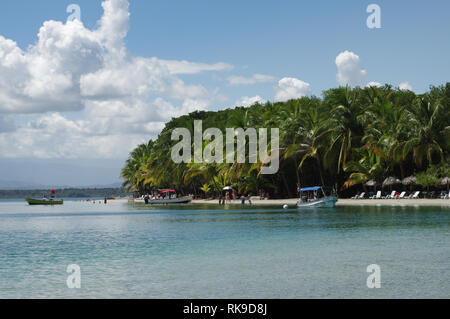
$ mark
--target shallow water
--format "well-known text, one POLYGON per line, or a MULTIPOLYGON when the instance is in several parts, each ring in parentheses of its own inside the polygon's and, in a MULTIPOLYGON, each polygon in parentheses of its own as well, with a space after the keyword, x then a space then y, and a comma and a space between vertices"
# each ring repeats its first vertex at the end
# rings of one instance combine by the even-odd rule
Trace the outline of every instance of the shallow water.
POLYGON ((250 208, 188 205, 182 206, 151 207, 139 204, 115 203, 102 204, 68 201, 61 207, 29 206, 23 201, 0 201, 0 298, 450 298, 450 209, 446 207, 340 207, 333 209, 301 210, 294 209, 284 210, 277 207, 250 208), (68 289, 66 282, 68 275, 66 271, 68 264, 78 264, 81 269, 81 289, 68 289), (378 264, 381 269, 381 289, 369 289, 365 283, 370 274, 365 271, 369 264, 378 264))

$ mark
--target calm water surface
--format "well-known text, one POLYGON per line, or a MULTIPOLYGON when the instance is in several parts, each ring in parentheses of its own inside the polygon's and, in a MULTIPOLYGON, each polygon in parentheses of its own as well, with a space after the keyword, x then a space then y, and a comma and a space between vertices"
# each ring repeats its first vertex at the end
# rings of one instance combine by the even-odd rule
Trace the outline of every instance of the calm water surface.
POLYGON ((429 208, 407 207, 341 207, 333 209, 309 210, 270 208, 256 208, 197 206, 152 207, 122 203, 95 204, 83 202, 67 201, 62 207, 29 206, 23 201, 0 201, 0 298, 450 298, 450 206, 429 208), (78 264, 81 269, 81 289, 68 289, 66 282, 67 276, 66 269, 69 264, 78 264), (366 266, 377 263, 381 268, 381 289, 368 289, 366 266))

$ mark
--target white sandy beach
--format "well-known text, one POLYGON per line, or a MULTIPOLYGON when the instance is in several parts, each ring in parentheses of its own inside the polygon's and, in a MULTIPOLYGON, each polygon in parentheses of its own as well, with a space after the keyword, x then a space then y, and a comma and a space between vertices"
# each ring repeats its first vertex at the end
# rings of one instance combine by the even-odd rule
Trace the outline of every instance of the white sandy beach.
MULTIPOLYGON (((450 199, 398 199, 400 200, 392 199, 364 199, 360 200, 350 199, 339 199, 335 206, 375 206, 373 205, 382 206, 445 206, 450 207, 450 199)), ((295 198, 289 199, 276 199, 266 200, 252 199, 252 205, 259 206, 272 205, 278 205, 282 206, 286 204, 290 206, 296 205, 299 199, 295 198)), ((200 204, 218 204, 218 200, 194 200, 193 203, 200 204)), ((241 200, 232 200, 230 204, 241 204, 241 200)), ((246 206, 248 203, 246 200, 246 206)))
MULTIPOLYGON (((355 199, 339 199, 335 206, 437 206, 450 207, 450 199, 363 199, 359 200, 355 199)), ((257 206, 282 206, 284 205, 295 206, 298 200, 297 198, 285 199, 279 199, 261 200, 254 198, 252 200, 252 205, 257 206)), ((193 200, 191 204, 211 204, 218 205, 218 199, 212 200, 193 200)), ((232 200, 225 205, 241 205, 241 200, 232 200)), ((127 202, 127 199, 118 199, 113 201, 127 202)), ((135 202, 139 203, 143 203, 144 201, 136 198, 135 202)), ((249 205, 248 200, 245 205, 249 205)))

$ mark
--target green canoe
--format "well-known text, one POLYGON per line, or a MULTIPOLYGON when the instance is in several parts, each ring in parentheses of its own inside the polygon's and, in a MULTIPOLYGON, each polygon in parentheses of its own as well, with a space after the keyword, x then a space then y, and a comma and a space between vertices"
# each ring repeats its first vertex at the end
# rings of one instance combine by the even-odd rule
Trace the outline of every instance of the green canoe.
POLYGON ((26 198, 28 199, 24 199, 28 202, 29 205, 61 205, 63 204, 63 200, 44 199, 34 199, 26 198))

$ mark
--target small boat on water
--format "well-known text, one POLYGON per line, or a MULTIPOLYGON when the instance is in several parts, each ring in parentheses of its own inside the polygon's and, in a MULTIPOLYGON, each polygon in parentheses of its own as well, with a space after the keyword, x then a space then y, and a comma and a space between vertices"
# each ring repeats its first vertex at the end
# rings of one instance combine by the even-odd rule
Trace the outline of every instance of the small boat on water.
POLYGON ((28 202, 29 205, 63 205, 63 200, 58 200, 45 198, 41 199, 36 199, 26 198, 28 199, 24 199, 28 202))
POLYGON ((331 187, 321 186, 316 186, 314 187, 308 187, 300 189, 300 199, 297 203, 297 207, 302 208, 330 208, 335 207, 336 202, 338 201, 338 197, 334 193, 331 187))
POLYGON ((147 195, 144 198, 146 204, 184 204, 188 203, 192 201, 192 196, 188 196, 178 197, 175 190, 170 189, 168 190, 160 190, 159 195, 151 197, 147 195))
POLYGON ((54 189, 51 189, 50 192, 50 198, 47 198, 46 194, 42 199, 36 199, 28 198, 24 199, 28 202, 29 205, 63 205, 63 200, 58 200, 54 198, 56 193, 54 189))

